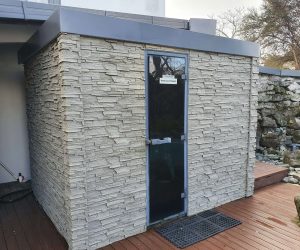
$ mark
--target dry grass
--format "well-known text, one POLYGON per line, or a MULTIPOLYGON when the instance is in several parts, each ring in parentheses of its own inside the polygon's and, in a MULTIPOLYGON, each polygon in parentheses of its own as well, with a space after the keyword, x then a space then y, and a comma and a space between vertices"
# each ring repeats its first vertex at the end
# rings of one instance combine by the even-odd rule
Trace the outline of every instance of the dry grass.
POLYGON ((297 160, 300 160, 300 150, 298 150, 293 154, 295 154, 294 158, 297 160))
POLYGON ((297 215, 293 221, 292 219, 293 223, 294 223, 300 227, 300 220, 298 216, 297 215))
POLYGON ((283 154, 283 162, 287 164, 290 164, 292 157, 291 156, 291 152, 289 151, 285 151, 283 154))
POLYGON ((296 152, 291 152, 287 150, 287 152, 286 150, 283 154, 283 162, 287 164, 291 164, 294 161, 300 161, 300 150, 294 151, 296 152))

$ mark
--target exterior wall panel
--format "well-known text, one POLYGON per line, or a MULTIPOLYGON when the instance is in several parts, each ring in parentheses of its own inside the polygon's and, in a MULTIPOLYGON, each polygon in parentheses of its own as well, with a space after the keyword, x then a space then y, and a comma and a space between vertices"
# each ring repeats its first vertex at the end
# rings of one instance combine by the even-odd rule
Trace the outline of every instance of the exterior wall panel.
POLYGON ((68 161, 67 146, 67 130, 65 122, 66 110, 66 103, 63 96, 63 87, 62 68, 60 64, 61 56, 60 54, 59 41, 55 41, 43 50, 34 58, 25 65, 26 88, 27 102, 27 110, 29 137, 30 158, 32 181, 32 186, 35 196, 55 225, 60 233, 70 242, 71 237, 70 198, 71 200, 70 185, 70 162, 68 161))
POLYGON ((255 105, 257 94, 255 93, 256 85, 253 78, 258 74, 252 74, 252 63, 255 63, 253 67, 257 67, 256 62, 252 62, 251 58, 218 54, 206 53, 192 51, 190 55, 189 76, 189 114, 188 119, 189 123, 188 170, 188 185, 189 199, 188 214, 191 215, 243 197, 253 195, 253 168, 255 156, 254 152, 256 112, 255 105))

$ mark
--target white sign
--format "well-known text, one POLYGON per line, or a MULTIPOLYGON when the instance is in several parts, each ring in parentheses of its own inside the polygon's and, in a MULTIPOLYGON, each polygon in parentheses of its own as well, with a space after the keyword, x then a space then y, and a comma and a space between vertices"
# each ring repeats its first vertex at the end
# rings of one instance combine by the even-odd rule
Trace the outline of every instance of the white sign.
POLYGON ((176 86, 177 82, 177 78, 176 80, 175 76, 171 75, 163 75, 162 78, 159 79, 159 83, 162 84, 175 84, 176 86))

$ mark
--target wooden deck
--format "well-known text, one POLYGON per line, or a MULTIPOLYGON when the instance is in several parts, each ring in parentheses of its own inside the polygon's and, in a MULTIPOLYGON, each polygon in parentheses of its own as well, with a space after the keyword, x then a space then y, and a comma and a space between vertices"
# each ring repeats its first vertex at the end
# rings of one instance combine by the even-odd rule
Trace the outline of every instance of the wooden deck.
MULTIPOLYGON (((204 241, 198 243, 185 249, 191 250, 202 249, 208 250, 229 249, 300 249, 300 228, 295 224, 296 214, 296 210, 293 201, 293 197, 300 192, 300 186, 289 184, 281 183, 258 189, 253 197, 232 202, 218 208, 218 210, 232 217, 242 221, 241 225, 223 232, 204 241)), ((0 249, 4 250, 55 249, 68 249, 67 243, 59 234, 52 223, 37 203, 32 195, 24 199, 12 204, 0 204, 0 249)), ((173 245, 152 230, 146 232, 112 244, 104 248, 104 250, 145 249, 163 250, 176 249, 173 245)))
MULTIPOLYGON (((14 203, 4 204, 0 202, 0 250, 62 250, 68 249, 68 245, 62 236, 57 231, 53 224, 39 205, 32 194, 25 198, 14 203)), ((20 189, 21 184, 18 185, 12 184, 4 184, 0 185, 0 195, 3 194, 20 189)))
MULTIPOLYGON (((235 249, 288 249, 293 250, 300 249, 300 228, 295 224, 296 210, 293 201, 294 196, 300 192, 300 186, 289 184, 280 183, 257 190, 253 197, 232 202, 218 208, 218 210, 241 221, 242 224, 189 247, 185 250, 208 249, 212 250, 235 249)), ((173 245, 152 230, 150 230, 145 233, 134 236, 107 246, 102 250, 147 249, 177 249, 173 245)))
POLYGON ((257 161, 255 165, 254 171, 255 181, 255 188, 256 190, 263 187, 277 183, 281 182, 283 178, 287 176, 288 174, 288 168, 284 167, 276 166, 272 164, 257 161))

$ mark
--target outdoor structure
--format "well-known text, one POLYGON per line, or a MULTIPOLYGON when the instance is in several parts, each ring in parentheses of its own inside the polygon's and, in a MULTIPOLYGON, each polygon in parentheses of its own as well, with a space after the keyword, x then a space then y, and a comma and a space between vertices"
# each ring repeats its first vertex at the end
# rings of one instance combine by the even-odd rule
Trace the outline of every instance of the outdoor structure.
POLYGON ((183 30, 115 18, 73 10, 61 9, 53 14, 19 52, 20 61, 25 67, 31 169, 34 194, 59 231, 66 239, 71 249, 95 249, 113 242, 145 231, 149 225, 174 216, 192 215, 242 197, 252 196, 253 190, 253 168, 255 157, 256 117, 259 48, 257 44, 183 30))
POLYGON ((60 8, 70 9, 74 9, 90 13, 157 25, 215 35, 216 24, 216 20, 206 19, 195 19, 187 20, 161 17, 155 15, 163 15, 164 9, 163 1, 158 1, 140 0, 138 4, 131 6, 125 1, 116 0, 112 1, 89 1, 98 9, 84 9, 74 8, 67 6, 62 7, 57 4, 67 5, 87 3, 87 1, 34 0, 35 2, 30 1, 8 0, 0 0, 0 50, 1 54, 0 85, 0 179, 0 183, 15 181, 19 172, 25 177, 25 180, 30 180, 30 169, 25 101, 24 80, 24 73, 23 66, 18 64, 18 60, 17 53, 20 48, 50 16, 56 10, 60 8), (116 12, 112 10, 125 10, 130 6, 135 14, 116 12), (141 15, 145 10, 152 11, 150 16, 141 15), (13 173, 9 174, 2 166, 2 164, 13 173), (56 3, 54 4, 44 4, 46 3, 56 3), (125 4, 127 8, 123 8, 125 4))

